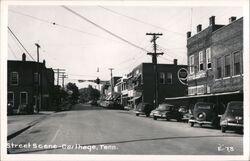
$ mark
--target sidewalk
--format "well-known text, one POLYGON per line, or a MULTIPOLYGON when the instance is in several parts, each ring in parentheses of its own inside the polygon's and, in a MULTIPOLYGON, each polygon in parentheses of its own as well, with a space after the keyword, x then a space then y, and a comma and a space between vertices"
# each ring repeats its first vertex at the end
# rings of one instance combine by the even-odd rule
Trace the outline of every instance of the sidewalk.
POLYGON ((40 111, 39 114, 23 115, 15 115, 9 116, 7 117, 8 123, 7 130, 8 128, 8 135, 7 133, 8 139, 13 138, 11 137, 17 134, 20 133, 24 130, 29 128, 30 127, 34 125, 40 121, 44 119, 53 113, 55 112, 53 111, 40 111))

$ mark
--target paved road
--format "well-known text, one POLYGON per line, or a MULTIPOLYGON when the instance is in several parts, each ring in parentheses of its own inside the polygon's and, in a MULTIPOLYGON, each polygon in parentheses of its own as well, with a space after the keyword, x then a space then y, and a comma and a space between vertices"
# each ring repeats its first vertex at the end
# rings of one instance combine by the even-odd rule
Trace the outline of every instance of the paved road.
POLYGON ((137 117, 129 111, 115 110, 107 110, 100 107, 95 107, 88 105, 76 104, 71 111, 65 111, 53 114, 49 117, 12 139, 8 140, 9 146, 24 146, 20 148, 9 148, 10 153, 27 153, 32 154, 36 153, 49 154, 146 154, 179 155, 226 155, 243 154, 243 139, 242 135, 231 132, 223 134, 218 130, 210 128, 189 127, 188 124, 173 121, 159 120, 156 121, 151 118, 147 118, 143 116, 137 117))

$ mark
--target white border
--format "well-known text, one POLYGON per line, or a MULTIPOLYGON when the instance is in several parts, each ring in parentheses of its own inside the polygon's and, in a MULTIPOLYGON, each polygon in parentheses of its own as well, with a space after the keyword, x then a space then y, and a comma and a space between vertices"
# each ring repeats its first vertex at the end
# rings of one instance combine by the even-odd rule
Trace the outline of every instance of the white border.
POLYGON ((143 160, 147 161, 158 160, 198 160, 196 161, 205 160, 249 160, 249 103, 249 70, 245 70, 249 68, 249 0, 220 0, 214 1, 210 0, 198 1, 69 1, 12 1, 2 0, 1 3, 1 56, 0 63, 1 77, 0 86, 1 119, 1 147, 6 147, 7 143, 7 109, 6 111, 7 103, 7 78, 6 80, 7 71, 6 66, 7 68, 7 45, 6 41, 7 35, 7 9, 8 5, 76 5, 86 5, 91 6, 95 5, 128 6, 184 6, 240 6, 244 8, 244 53, 244 95, 244 106, 248 108, 245 108, 244 114, 245 122, 245 127, 244 142, 244 156, 225 156, 215 155, 203 156, 167 155, 99 155, 35 155, 31 154, 27 155, 7 155, 6 148, 1 148, 1 160, 19 160, 33 161, 35 157, 37 161, 38 160, 110 160, 143 160))

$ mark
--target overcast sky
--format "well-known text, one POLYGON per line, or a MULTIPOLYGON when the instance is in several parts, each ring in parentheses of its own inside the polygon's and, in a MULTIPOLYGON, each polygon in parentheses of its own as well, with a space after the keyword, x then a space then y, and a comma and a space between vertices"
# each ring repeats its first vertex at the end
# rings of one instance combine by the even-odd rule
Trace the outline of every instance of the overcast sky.
MULTIPOLYGON (((157 41, 159 52, 164 52, 163 56, 158 58, 158 63, 167 63, 172 64, 174 59, 178 59, 178 64, 187 64, 186 36, 186 32, 192 30, 192 35, 196 34, 196 26, 201 23, 204 30, 208 25, 210 16, 216 16, 216 24, 228 24, 228 20, 230 16, 243 17, 242 8, 238 7, 149 7, 143 6, 139 7, 127 6, 66 6, 85 18, 80 17, 61 6, 10 6, 8 16, 8 25, 36 61, 36 50, 35 43, 39 43, 41 47, 40 52, 40 60, 46 59, 46 66, 50 68, 57 68, 66 69, 66 73, 69 78, 65 82, 77 82, 77 79, 95 79, 98 75, 102 81, 110 79, 110 72, 107 68, 114 68, 113 75, 120 76, 127 74, 135 67, 143 62, 151 62, 151 58, 145 50, 152 51, 151 37, 146 35, 147 32, 164 33, 157 41), (136 46, 123 41, 83 19, 86 18, 97 25, 130 42, 136 46), (99 66, 99 73, 96 72, 99 66), (144 49, 139 49, 138 46, 144 49)), ((20 60, 21 56, 24 51, 8 31, 8 60, 20 60)), ((28 61, 32 59, 27 55, 28 61)), ((83 84, 77 84, 81 87, 83 84)))

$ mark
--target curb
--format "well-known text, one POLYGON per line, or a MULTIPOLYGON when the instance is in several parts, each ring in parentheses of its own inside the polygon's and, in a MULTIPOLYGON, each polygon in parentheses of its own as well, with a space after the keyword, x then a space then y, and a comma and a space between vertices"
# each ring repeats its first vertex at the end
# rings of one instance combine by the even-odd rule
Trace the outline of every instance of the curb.
POLYGON ((27 124, 27 126, 11 134, 7 136, 7 140, 13 139, 15 137, 27 130, 38 123, 43 120, 49 116, 53 114, 52 112, 51 114, 49 114, 45 116, 43 116, 27 124))

